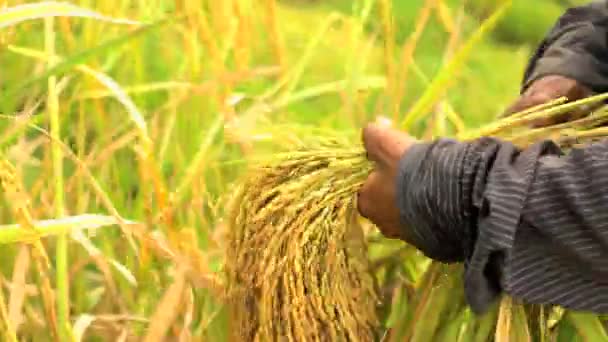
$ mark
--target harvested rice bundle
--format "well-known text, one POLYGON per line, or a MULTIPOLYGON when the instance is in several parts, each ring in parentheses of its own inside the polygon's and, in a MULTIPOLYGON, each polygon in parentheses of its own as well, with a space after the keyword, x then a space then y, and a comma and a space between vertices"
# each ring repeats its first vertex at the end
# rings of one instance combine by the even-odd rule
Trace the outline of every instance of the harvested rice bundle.
POLYGON ((379 324, 375 311, 377 302, 374 279, 369 270, 363 231, 357 223, 353 197, 371 167, 360 149, 349 149, 336 143, 327 142, 313 149, 295 151, 284 156, 278 163, 256 169, 244 183, 236 196, 230 220, 232 230, 231 243, 226 266, 230 280, 236 329, 240 339, 268 341, 287 338, 298 341, 355 340, 372 340, 379 324))
MULTIPOLYGON (((377 339, 381 327, 376 311, 378 301, 375 280, 368 264, 365 234, 357 220, 355 195, 374 165, 366 159, 364 149, 335 141, 326 141, 303 146, 296 150, 278 155, 275 161, 258 166, 247 175, 236 194, 230 207, 228 247, 225 267, 228 280, 228 297, 235 339, 245 341, 270 341, 283 340, 306 341, 369 341, 377 339)), ((460 138, 466 139, 481 136, 500 136, 522 145, 556 134, 568 135, 567 142, 608 135, 607 128, 592 128, 606 121, 608 112, 604 107, 588 117, 574 122, 536 130, 520 129, 536 118, 557 115, 579 106, 602 101, 607 96, 598 96, 593 98, 568 104, 552 104, 507 118, 460 138)))

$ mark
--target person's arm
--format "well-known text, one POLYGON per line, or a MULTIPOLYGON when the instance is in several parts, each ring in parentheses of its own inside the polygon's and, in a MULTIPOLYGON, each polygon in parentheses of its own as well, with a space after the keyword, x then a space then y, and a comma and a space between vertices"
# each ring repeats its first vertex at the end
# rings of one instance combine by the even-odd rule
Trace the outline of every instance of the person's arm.
MULTIPOLYGON (((483 312, 502 290, 530 302, 556 304, 575 309, 608 312, 608 216, 608 180, 608 141, 559 157, 560 151, 549 141, 521 151, 508 143, 486 138, 469 144, 442 139, 431 144, 418 144, 409 137, 397 131, 368 126, 364 131, 364 143, 369 156, 377 165, 359 193, 358 207, 361 214, 374 222, 386 236, 402 239, 416 246, 433 259, 448 262, 465 261, 465 290, 469 303, 476 312, 483 312)), ((586 87, 592 87, 594 92, 608 91, 607 1, 596 1, 589 5, 571 9, 562 16, 533 57, 526 71, 521 97, 510 109, 524 109, 564 95, 572 100, 589 95, 586 87)))
MULTIPOLYGON (((566 97, 571 101, 582 99, 591 95, 608 91, 608 1, 602 0, 582 6, 571 8, 562 15, 537 48, 527 64, 524 75, 521 88, 521 96, 508 107, 503 115, 509 115, 561 97, 566 97)), ((534 126, 543 126, 575 119, 585 113, 570 113, 561 117, 535 122, 534 126)))
POLYGON ((412 145, 401 160, 396 182, 398 206, 404 228, 403 237, 433 259, 448 262, 466 261, 465 292, 469 303, 476 312, 483 312, 502 290, 529 303, 555 304, 572 309, 608 313, 608 141, 570 152, 567 156, 560 156, 560 151, 552 142, 543 142, 522 151, 507 143, 495 139, 485 138, 471 143, 461 143, 449 140, 439 140, 433 143, 412 145))
POLYGON ((522 87, 522 94, 535 81, 543 77, 551 75, 559 75, 575 80, 588 87, 597 93, 608 91, 608 42, 607 38, 608 16, 608 0, 594 1, 587 5, 570 8, 561 16, 545 38, 537 48, 527 66, 524 76, 522 87))

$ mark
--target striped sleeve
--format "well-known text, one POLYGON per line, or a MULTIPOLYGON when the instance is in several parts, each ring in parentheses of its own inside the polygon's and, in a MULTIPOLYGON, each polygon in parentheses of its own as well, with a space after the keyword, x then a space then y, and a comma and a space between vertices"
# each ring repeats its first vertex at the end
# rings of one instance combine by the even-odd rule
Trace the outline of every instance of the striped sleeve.
POLYGON ((416 146, 402 158, 397 184, 398 204, 408 240, 431 258, 446 262, 464 261, 465 265, 465 294, 473 310, 483 312, 502 290, 529 303, 553 304, 576 310, 608 313, 608 141, 564 154, 551 142, 543 142, 521 151, 508 143, 490 138, 484 138, 470 143, 462 143, 446 140, 416 146))
POLYGON ((551 75, 559 75, 573 79, 589 87, 598 93, 608 91, 608 65, 605 61, 608 48, 608 0, 597 0, 587 4, 570 8, 561 16, 533 54, 525 70, 522 88, 522 92, 526 90, 531 83, 544 76, 551 75))

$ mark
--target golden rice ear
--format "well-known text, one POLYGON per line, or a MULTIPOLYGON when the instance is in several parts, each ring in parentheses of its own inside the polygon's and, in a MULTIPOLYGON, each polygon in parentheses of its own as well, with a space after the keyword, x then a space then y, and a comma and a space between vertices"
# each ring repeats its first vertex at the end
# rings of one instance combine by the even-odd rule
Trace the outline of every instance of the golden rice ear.
POLYGON ((360 150, 349 152, 332 142, 318 145, 312 153, 300 151, 285 155, 279 162, 257 168, 245 179, 243 191, 233 203, 231 208, 227 272, 229 295, 233 322, 243 338, 256 340, 352 340, 367 341, 374 340, 379 328, 379 321, 376 315, 377 298, 367 256, 365 236, 360 226, 353 224, 357 214, 352 200, 361 180, 366 178, 369 167, 360 150))

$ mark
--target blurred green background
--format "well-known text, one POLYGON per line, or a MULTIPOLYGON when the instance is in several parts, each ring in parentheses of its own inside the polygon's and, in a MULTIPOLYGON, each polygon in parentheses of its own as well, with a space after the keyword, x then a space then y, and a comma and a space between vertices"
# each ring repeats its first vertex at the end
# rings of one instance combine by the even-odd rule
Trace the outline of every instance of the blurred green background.
MULTIPOLYGON (((0 255, 3 295, 0 307, 6 335, 39 341, 68 336, 90 341, 147 338, 151 340, 225 340, 229 319, 221 300, 224 202, 246 165, 247 158, 261 151, 290 143, 273 138, 270 126, 329 128, 357 136, 362 125, 381 115, 399 123, 458 49, 501 2, 488 0, 163 0, 69 1, 77 7, 55 7, 40 2, 9 0, 0 4, 0 86, 2 90, 0 144, 8 165, 2 178, 5 196, 0 211, 1 222, 27 224, 29 215, 35 220, 90 213, 120 216, 142 223, 131 231, 113 226, 84 234, 85 240, 72 238, 65 244, 55 237, 43 239, 41 244, 7 244, 0 255), (46 135, 53 128, 61 157, 53 161, 53 145, 46 135), (154 25, 144 26, 110 22, 111 18, 129 19, 154 25), (27 3, 39 5, 20 12, 10 11, 27 3), (84 8, 107 17, 95 17, 84 8), (20 183, 20 191, 8 191, 20 183)), ((492 32, 472 49, 457 72, 450 75, 450 84, 421 120, 415 122, 410 133, 423 138, 452 134, 463 125, 471 129, 491 121, 516 99, 527 58, 567 6, 584 1, 516 0, 492 32)), ((75 226, 88 227, 91 222, 79 218, 75 226)))

